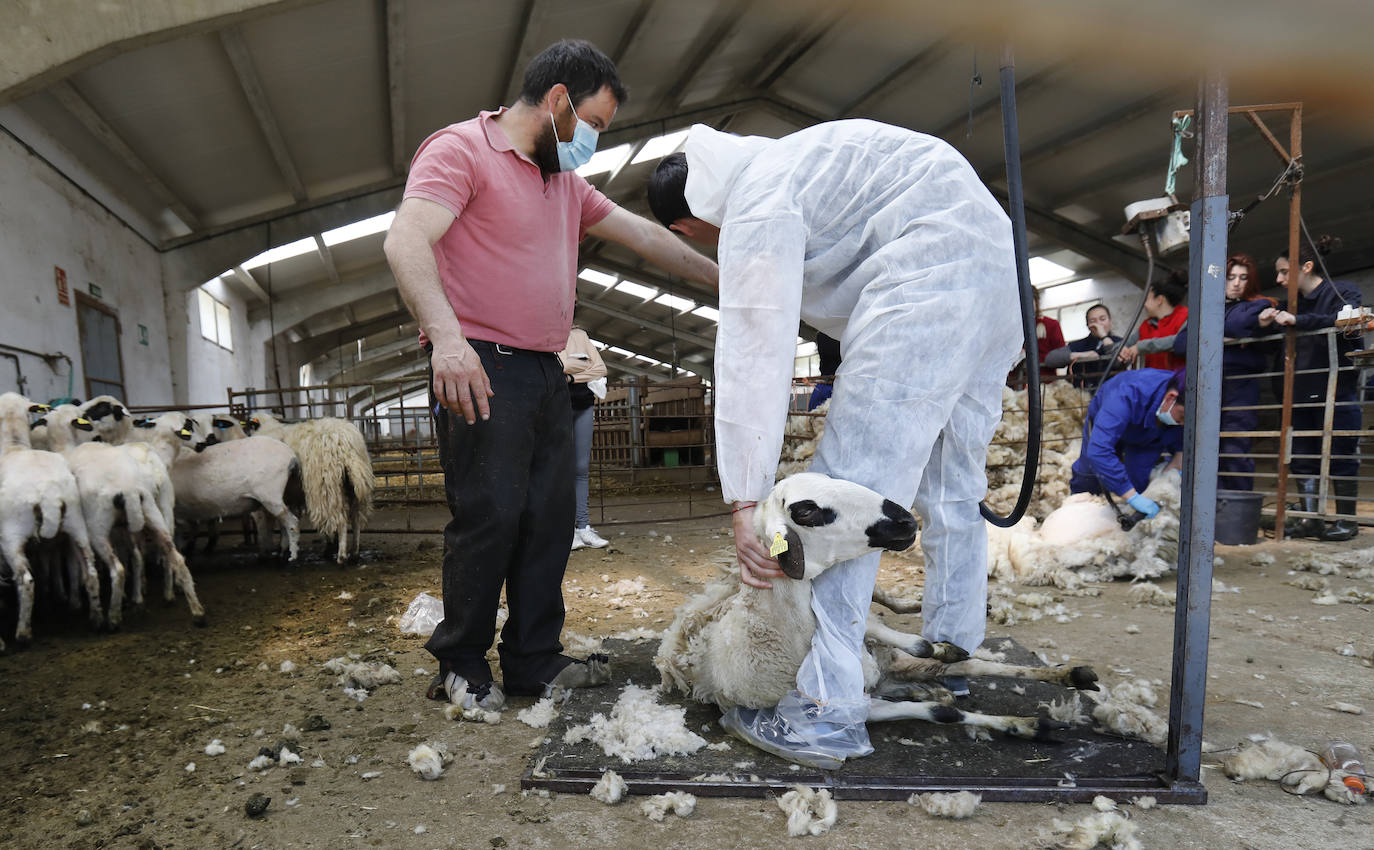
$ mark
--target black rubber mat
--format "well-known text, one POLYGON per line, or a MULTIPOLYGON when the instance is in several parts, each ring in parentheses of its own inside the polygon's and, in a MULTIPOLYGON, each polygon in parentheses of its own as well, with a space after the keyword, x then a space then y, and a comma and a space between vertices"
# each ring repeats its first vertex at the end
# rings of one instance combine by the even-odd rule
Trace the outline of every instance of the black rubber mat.
MULTIPOLYGON (((676 693, 662 695, 659 702, 684 706, 686 726, 710 743, 729 742, 729 750, 702 749, 694 754, 627 763, 606 754, 594 743, 565 744, 563 738, 568 727, 588 723, 595 713, 609 714, 626 683, 651 688, 661 680, 651 661, 658 642, 605 641, 605 649, 612 657, 615 677, 609 686, 575 692, 548 728, 546 742, 535 751, 521 786, 585 794, 606 769, 613 769, 629 783, 631 793, 653 794, 682 789, 702 796, 761 796, 796 783, 830 788, 837 798, 902 799, 914 791, 980 790, 986 800, 1088 800, 1100 793, 1122 799, 1150 793, 1161 802, 1204 802, 1202 786, 1171 787, 1159 778, 1164 768, 1165 751, 1147 743, 1094 732, 1089 724, 1055 733, 1056 742, 1030 741, 998 735, 989 740, 973 740, 964 728, 911 720, 869 724, 874 754, 850 761, 833 773, 800 768, 731 737, 718 725, 718 708, 693 702, 676 693)), ((994 714, 1044 714, 1040 705, 1070 696, 1072 690, 1044 682, 993 677, 972 680, 971 696, 956 703, 959 709, 994 714)), ((989 638, 984 646, 1002 654, 1009 663, 1040 664, 1036 655, 1008 638, 989 638)))

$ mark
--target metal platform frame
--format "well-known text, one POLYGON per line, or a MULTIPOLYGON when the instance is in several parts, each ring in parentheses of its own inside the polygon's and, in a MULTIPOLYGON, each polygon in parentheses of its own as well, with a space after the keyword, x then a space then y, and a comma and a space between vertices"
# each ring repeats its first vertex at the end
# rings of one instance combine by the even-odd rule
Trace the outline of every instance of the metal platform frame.
MULTIPOLYGON (((703 796, 762 797, 798 784, 828 789, 837 800, 905 800, 911 793, 977 791, 988 802, 1087 802, 1099 794, 1122 801, 1148 795, 1163 803, 1201 805, 1208 799, 1200 778, 1210 616, 1223 339, 1222 328, 1229 198, 1226 194, 1228 83, 1221 73, 1209 70, 1198 87, 1194 198, 1191 208, 1189 314, 1194 329, 1188 336, 1184 461, 1168 732, 1164 769, 1161 774, 1108 777, 1077 776, 1072 782, 1038 777, 959 777, 897 776, 874 779, 805 771, 738 782, 695 781, 687 777, 619 769, 632 794, 655 794, 677 789, 703 796)), ((521 787, 584 794, 600 779, 600 771, 576 770, 534 773, 531 768, 522 776, 521 787)), ((1020 160, 1010 134, 1009 167, 1020 160)), ((1010 51, 1003 54, 1003 75, 1011 73, 1010 51)), ((1004 103, 1014 119, 1015 104, 1004 103)))

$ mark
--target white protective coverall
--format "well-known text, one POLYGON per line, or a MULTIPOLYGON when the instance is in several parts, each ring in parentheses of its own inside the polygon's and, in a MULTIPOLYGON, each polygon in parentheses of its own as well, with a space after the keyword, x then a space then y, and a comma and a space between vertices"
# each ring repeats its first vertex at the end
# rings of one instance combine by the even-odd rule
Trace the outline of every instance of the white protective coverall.
MULTIPOLYGON (((974 650, 984 638, 986 601, 986 530, 977 508, 986 491, 985 451, 1001 416, 1001 387, 1024 348, 1010 220, 963 156, 940 139, 864 119, 820 124, 777 140, 734 136, 698 124, 688 133, 685 198, 693 215, 719 227, 720 312, 715 361, 715 411, 718 466, 725 501, 764 499, 774 481, 788 407, 799 319, 841 341, 842 358, 824 433, 810 469, 867 486, 901 505, 913 505, 920 517, 927 572, 923 609, 923 636, 974 650)), ((850 736, 835 748, 838 757, 871 753, 864 725, 868 712, 862 667, 863 637, 879 560, 876 553, 831 567, 814 582, 812 599, 817 628, 794 693, 776 709, 796 728, 848 728, 850 736)))

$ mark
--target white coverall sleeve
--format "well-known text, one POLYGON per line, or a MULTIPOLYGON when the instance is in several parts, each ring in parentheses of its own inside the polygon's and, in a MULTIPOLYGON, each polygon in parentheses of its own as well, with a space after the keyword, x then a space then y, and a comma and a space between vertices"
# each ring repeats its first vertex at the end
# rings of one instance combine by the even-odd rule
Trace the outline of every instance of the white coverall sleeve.
POLYGON ((725 502, 764 500, 774 483, 791 392, 802 291, 807 229, 800 215, 792 210, 726 221, 718 248, 720 263, 720 312, 715 361, 715 412, 718 470, 725 502))

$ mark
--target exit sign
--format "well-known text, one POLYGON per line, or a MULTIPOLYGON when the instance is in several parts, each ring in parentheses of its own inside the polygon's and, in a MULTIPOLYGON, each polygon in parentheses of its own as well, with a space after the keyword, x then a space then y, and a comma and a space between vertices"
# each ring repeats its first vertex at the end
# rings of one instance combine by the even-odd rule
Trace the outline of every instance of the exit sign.
POLYGON ((102 297, 102 291, 100 287, 93 283, 88 283, 88 288, 90 295, 98 299, 102 297))

